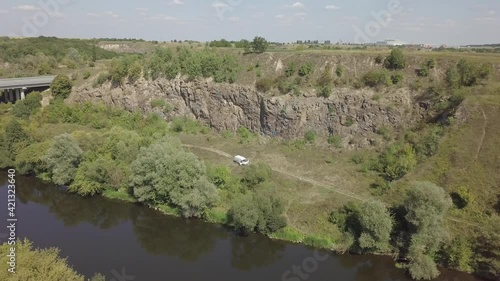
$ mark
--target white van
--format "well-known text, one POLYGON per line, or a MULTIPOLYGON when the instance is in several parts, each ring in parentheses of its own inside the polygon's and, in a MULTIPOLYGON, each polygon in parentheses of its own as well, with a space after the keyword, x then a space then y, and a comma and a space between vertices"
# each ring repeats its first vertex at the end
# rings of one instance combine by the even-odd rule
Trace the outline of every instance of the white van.
POLYGON ((235 156, 233 161, 239 164, 240 165, 247 165, 249 164, 249 160, 242 156, 238 155, 236 156, 235 156))

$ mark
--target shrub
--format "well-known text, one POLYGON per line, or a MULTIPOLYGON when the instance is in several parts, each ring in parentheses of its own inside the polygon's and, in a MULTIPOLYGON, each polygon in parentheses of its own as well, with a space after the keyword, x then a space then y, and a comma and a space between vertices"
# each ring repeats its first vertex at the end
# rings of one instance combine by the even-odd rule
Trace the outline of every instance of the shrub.
POLYGON ((372 87, 385 86, 389 86, 391 83, 387 71, 378 71, 374 70, 365 74, 362 78, 363 83, 365 86, 372 87))
POLYGON ((242 181, 246 186, 250 187, 254 187, 267 181, 271 178, 272 174, 272 170, 270 166, 267 164, 261 163, 257 163, 259 164, 252 164, 248 166, 245 170, 242 180, 242 181))
POLYGON ((86 79, 90 78, 91 74, 89 71, 85 71, 87 72, 84 72, 83 77, 84 80, 88 80, 86 79))
POLYGON ((252 48, 254 52, 258 53, 262 53, 266 51, 269 45, 266 39, 262 37, 256 36, 252 42, 252 48))
POLYGON ((318 96, 326 98, 329 98, 331 96, 332 90, 331 86, 323 86, 319 88, 318 92, 318 96))
POLYGON ((110 80, 111 79, 111 75, 108 73, 100 73, 94 83, 93 86, 96 87, 103 85, 105 82, 110 80))
POLYGON ((72 137, 68 134, 62 134, 54 138, 54 142, 48 151, 45 160, 51 178, 54 183, 60 185, 64 185, 72 182, 78 167, 82 158, 83 151, 81 149, 72 137))
POLYGON ((25 100, 23 100, 17 101, 13 108, 13 115, 17 117, 23 118, 27 118, 28 117, 37 111, 41 108, 42 95, 38 92, 32 92, 26 96, 25 100))
POLYGON ((299 68, 298 73, 301 77, 307 77, 312 73, 313 69, 313 64, 309 62, 304 64, 299 68))
POLYGON ((290 77, 294 75, 297 71, 297 64, 294 62, 290 62, 285 70, 285 75, 286 77, 290 77))
POLYGON ((253 135, 251 131, 245 127, 241 126, 243 127, 238 128, 237 133, 237 134, 240 139, 240 144, 244 143, 248 143, 253 135))
POLYGON ((387 252, 390 248, 390 237, 393 225, 393 219, 386 207, 382 203, 373 201, 363 204, 357 214, 357 218, 359 222, 360 232, 358 239, 359 245, 362 249, 374 252, 387 252))
POLYGON ((265 93, 270 91, 273 85, 273 81, 271 78, 265 77, 264 78, 258 79, 256 83, 256 89, 261 92, 265 93))
POLYGON ((403 145, 399 144, 395 144, 390 146, 386 151, 379 156, 379 163, 375 168, 384 175, 387 179, 391 181, 396 180, 401 178, 405 175, 416 166, 417 162, 417 158, 414 150, 411 146, 407 144, 403 145))
POLYGON ((339 136, 329 136, 327 140, 327 142, 331 145, 332 145, 337 148, 341 148, 342 146, 342 138, 339 136))
POLYGON ((390 55, 386 58, 384 62, 384 66, 388 69, 393 70, 397 70, 404 69, 406 66, 406 59, 404 54, 402 50, 398 48, 399 49, 394 49, 392 50, 390 55))
POLYGON ((383 56, 379 54, 375 59, 375 63, 378 64, 382 64, 384 62, 384 58, 383 56))
POLYGON ((391 80, 392 84, 397 85, 398 85, 404 80, 404 76, 403 73, 398 72, 396 73, 391 75, 391 80))
POLYGON ((141 202, 157 205, 162 204, 172 205, 180 209, 184 217, 202 217, 207 209, 212 207, 218 199, 217 190, 214 185, 209 182, 204 164, 196 158, 194 154, 183 151, 177 142, 167 140, 158 143, 154 143, 146 148, 142 148, 138 158, 132 163, 130 181, 130 187, 132 188, 134 196, 141 202))
POLYGON ((417 70, 417 75, 420 77, 427 77, 429 74, 429 68, 426 66, 422 66, 421 68, 417 70))
POLYGON ((425 67, 429 69, 434 69, 436 66, 436 60, 434 59, 430 59, 426 62, 425 67))
POLYGON ((382 126, 377 130, 377 134, 381 135, 386 141, 389 141, 391 138, 391 130, 388 128, 384 126, 382 126))
POLYGON ((64 75, 60 75, 56 76, 52 83, 50 87, 54 98, 59 99, 65 99, 71 94, 72 88, 72 84, 68 76, 64 75))
POLYGON ((310 143, 314 143, 316 139, 316 133, 313 129, 309 130, 305 133, 304 138, 306 142, 310 143))
POLYGON ((336 69, 336 74, 339 78, 343 76, 344 72, 345 71, 343 66, 342 65, 338 65, 336 69))

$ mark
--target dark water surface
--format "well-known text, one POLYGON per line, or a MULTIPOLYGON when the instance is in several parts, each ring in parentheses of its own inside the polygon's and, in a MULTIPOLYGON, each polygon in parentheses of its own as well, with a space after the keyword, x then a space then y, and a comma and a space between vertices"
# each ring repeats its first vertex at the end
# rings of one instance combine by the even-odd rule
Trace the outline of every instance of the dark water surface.
MULTIPOLYGON (((58 247, 76 271, 89 276, 96 272, 102 273, 111 281, 171 281, 203 280, 212 281, 265 281, 269 280, 354 281, 395 280, 410 281, 403 270, 396 269, 391 258, 374 256, 330 255, 325 261, 321 258, 330 253, 315 251, 307 247, 271 240, 263 236, 237 237, 223 227, 198 221, 168 217, 145 207, 100 197, 84 198, 70 194, 51 185, 42 183, 35 178, 17 176, 17 233, 19 238, 27 237, 38 247, 58 247), (294 266, 305 266, 309 272, 302 269, 297 273, 293 272, 294 266), (117 278, 123 271, 128 277, 117 278)), ((5 225, 7 217, 7 173, 2 171, 0 177, 0 219, 5 225)), ((467 274, 443 270, 438 280, 468 281, 479 280, 467 274)))

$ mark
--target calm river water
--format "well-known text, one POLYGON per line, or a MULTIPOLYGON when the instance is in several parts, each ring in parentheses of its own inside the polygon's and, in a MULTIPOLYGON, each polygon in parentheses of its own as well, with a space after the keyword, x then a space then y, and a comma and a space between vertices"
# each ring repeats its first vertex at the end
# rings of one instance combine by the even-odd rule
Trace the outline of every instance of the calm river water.
MULTIPOLYGON (((403 270, 396 269, 391 258, 374 256, 331 255, 325 259, 326 252, 318 252, 307 247, 271 240, 263 236, 238 237, 224 227, 193 220, 186 220, 166 216, 145 207, 100 197, 84 198, 69 194, 53 185, 41 183, 37 178, 17 176, 17 233, 20 238, 28 237, 38 247, 58 247, 77 272, 90 276, 99 271, 112 281, 182 281, 198 280, 215 281, 261 281, 276 280, 345 281, 410 280, 403 270)), ((5 225, 7 217, 7 184, 6 172, 2 171, 0 177, 0 219, 5 225)), ((469 275, 444 270, 437 280, 468 281, 479 280, 469 275)))

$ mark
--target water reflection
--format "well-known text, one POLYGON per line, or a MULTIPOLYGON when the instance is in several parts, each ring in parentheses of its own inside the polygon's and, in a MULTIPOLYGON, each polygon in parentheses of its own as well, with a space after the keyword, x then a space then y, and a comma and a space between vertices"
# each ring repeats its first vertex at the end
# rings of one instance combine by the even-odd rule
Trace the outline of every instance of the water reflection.
POLYGON ((259 235, 251 235, 247 237, 232 236, 231 243, 232 248, 231 265, 235 268, 245 271, 248 271, 255 268, 266 266, 282 258, 285 247, 285 244, 265 238, 259 235))
POLYGON ((133 219, 133 226, 134 232, 144 249, 153 254, 174 256, 186 261, 195 261, 213 249, 217 239, 226 239, 228 234, 215 226, 196 221, 191 221, 175 218, 167 218, 161 214, 145 208, 133 219))
MULTIPOLYGON (((301 265, 306 258, 313 256, 314 251, 303 246, 274 241, 260 235, 251 235, 247 237, 237 237, 222 226, 204 223, 199 221, 168 217, 156 211, 141 206, 100 197, 86 198, 70 194, 49 184, 44 184, 35 178, 17 177, 17 198, 20 203, 17 207, 22 220, 19 234, 28 237, 43 247, 52 246, 61 247, 62 255, 69 256, 69 261, 76 269, 84 274, 91 275, 96 271, 109 275, 111 269, 119 269, 124 266, 139 277, 138 280, 158 280, 159 276, 167 276, 173 280, 238 280, 242 281, 263 280, 281 280, 282 274, 295 265, 301 265)), ((370 256, 338 256, 332 255, 328 260, 320 263, 317 270, 310 274, 308 281, 343 280, 350 281, 397 280, 406 281, 410 280, 403 270, 396 269, 392 260, 386 257, 370 256)), ((444 270, 438 281, 473 281, 478 280, 469 275, 444 270)), ((0 174, 0 194, 6 194, 6 172, 0 174)))

